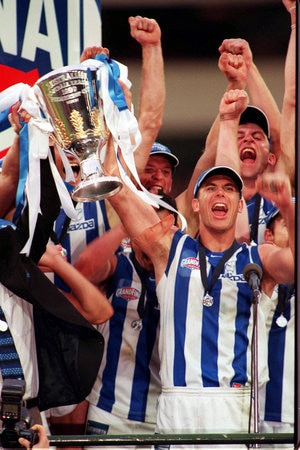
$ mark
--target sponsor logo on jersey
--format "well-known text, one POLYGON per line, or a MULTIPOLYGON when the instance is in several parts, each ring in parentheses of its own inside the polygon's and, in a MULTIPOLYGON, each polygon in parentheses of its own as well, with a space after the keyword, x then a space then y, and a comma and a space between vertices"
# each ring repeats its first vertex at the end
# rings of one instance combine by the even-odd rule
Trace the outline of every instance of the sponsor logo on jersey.
POLYGON ((184 268, 187 268, 191 270, 199 270, 199 261, 197 258, 191 257, 190 258, 186 258, 182 259, 180 266, 184 268))
POLYGON ((244 274, 239 274, 225 273, 220 275, 220 278, 225 279, 229 279, 235 282, 242 282, 247 283, 244 278, 243 275, 244 274))
POLYGON ((94 219, 90 219, 82 222, 79 222, 72 224, 69 226, 68 231, 76 231, 83 230, 94 229, 95 227, 95 223, 94 219))
POLYGON ((116 295, 118 297, 120 297, 128 301, 134 300, 138 300, 140 295, 140 291, 130 286, 126 287, 126 286, 118 289, 117 288, 116 295))

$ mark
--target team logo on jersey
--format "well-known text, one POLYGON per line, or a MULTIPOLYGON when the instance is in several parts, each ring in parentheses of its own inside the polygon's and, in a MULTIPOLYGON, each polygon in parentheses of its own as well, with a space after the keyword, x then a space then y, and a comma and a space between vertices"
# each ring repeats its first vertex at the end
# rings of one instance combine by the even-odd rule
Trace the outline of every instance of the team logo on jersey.
POLYGON ((122 251, 127 253, 131 252, 132 248, 131 246, 131 242, 130 238, 124 238, 123 240, 122 238, 121 245, 122 251))
POLYGON ((191 270, 198 270, 200 269, 199 265, 199 261, 197 258, 189 257, 191 258, 186 258, 182 259, 180 266, 184 268, 187 268, 191 270))
POLYGON ((116 295, 118 297, 120 297, 126 300, 127 301, 138 300, 140 295, 140 291, 130 286, 126 287, 126 286, 118 289, 117 288, 116 295))

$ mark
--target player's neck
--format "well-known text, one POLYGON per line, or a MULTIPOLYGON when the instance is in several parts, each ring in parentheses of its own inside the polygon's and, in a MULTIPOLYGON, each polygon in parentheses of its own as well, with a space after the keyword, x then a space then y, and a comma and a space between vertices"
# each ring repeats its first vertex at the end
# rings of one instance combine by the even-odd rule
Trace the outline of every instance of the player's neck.
POLYGON ((205 230, 205 233, 202 229, 200 232, 200 240, 202 245, 207 249, 213 252, 222 252, 229 248, 233 243, 235 239, 235 229, 231 230, 228 230, 220 232, 205 230))
POLYGON ((253 197, 257 192, 257 190, 255 180, 251 179, 247 179, 243 180, 244 184, 243 191, 243 196, 246 202, 247 201, 248 201, 253 198, 253 197))

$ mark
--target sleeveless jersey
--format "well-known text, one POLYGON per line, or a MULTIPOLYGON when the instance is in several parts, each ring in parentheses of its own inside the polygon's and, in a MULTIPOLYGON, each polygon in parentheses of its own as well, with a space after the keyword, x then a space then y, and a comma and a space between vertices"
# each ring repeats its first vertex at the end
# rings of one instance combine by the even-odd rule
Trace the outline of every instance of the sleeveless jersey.
MULTIPOLYGON (((258 244, 264 243, 264 232, 266 228, 266 221, 270 211, 274 208, 273 204, 264 198, 261 198, 259 210, 258 222, 257 235, 253 240, 258 244)), ((254 215, 255 213, 255 203, 258 193, 248 201, 246 203, 248 214, 248 218, 249 222, 250 230, 252 225, 255 221, 254 215)))
POLYGON ((156 402, 161 389, 160 387, 158 351, 159 311, 156 296, 156 287, 154 275, 143 270, 142 281, 146 288, 146 301, 144 307, 145 314, 142 320, 142 330, 133 328, 132 323, 140 319, 137 309, 141 291, 141 278, 137 273, 131 259, 132 254, 117 253, 118 260, 115 272, 109 284, 107 294, 114 308, 114 314, 110 320, 98 327, 99 331, 103 334, 106 344, 98 376, 93 388, 88 398, 89 402, 108 412, 112 413, 122 418, 143 422, 156 422, 156 402))
POLYGON ((268 356, 269 373, 270 379, 265 388, 265 396, 264 413, 262 417, 266 421, 274 421, 279 422, 294 423, 294 403, 295 399, 294 384, 295 356, 295 296, 293 295, 286 303, 283 315, 287 320, 286 326, 280 327, 276 322, 280 314, 277 307, 278 299, 278 285, 276 287, 271 298, 272 302, 272 309, 269 314, 267 322, 267 326, 269 331, 268 347, 269 351, 268 356))
MULTIPOLYGON (((77 218, 76 220, 71 220, 68 226, 67 232, 63 238, 61 243, 67 252, 67 259, 73 266, 77 260, 79 255, 91 241, 105 233, 110 228, 106 213, 105 202, 103 201, 89 202, 80 202, 76 204, 77 218)), ((64 211, 61 209, 60 213, 55 223, 55 233, 58 238, 60 237, 67 217, 64 211)), ((68 292, 69 288, 65 284, 57 275, 51 276, 47 274, 56 286, 68 292)))
MULTIPOLYGON (((167 268, 157 287, 157 293, 161 314, 161 331, 159 345, 159 352, 161 364, 161 378, 163 389, 177 387, 203 388, 208 387, 236 387, 249 386, 251 379, 251 343, 253 323, 252 298, 251 289, 243 276, 243 268, 250 262, 261 264, 256 243, 250 246, 242 244, 224 265, 223 270, 210 292, 214 301, 212 306, 203 306, 204 291, 199 268, 199 242, 177 230, 173 240, 167 268)), ((267 359, 267 344, 264 313, 258 305, 259 343, 259 383, 263 384, 268 380, 267 359)), ((214 259, 219 260, 220 254, 206 252, 208 279, 211 267, 215 265, 214 259)))

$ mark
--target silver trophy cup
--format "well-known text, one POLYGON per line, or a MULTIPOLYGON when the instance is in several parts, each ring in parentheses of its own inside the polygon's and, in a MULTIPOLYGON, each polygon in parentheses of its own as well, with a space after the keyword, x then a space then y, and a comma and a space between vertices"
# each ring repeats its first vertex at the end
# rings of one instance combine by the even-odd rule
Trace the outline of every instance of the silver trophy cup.
POLYGON ((53 127, 53 137, 59 146, 79 160, 81 173, 81 181, 74 189, 72 196, 75 201, 88 202, 107 198, 117 193, 123 187, 120 178, 106 175, 100 159, 100 153, 107 143, 110 133, 107 127, 103 111, 99 103, 99 90, 96 69, 79 65, 77 66, 67 66, 49 73, 45 75, 36 82, 35 87, 36 97, 43 112, 53 127))

